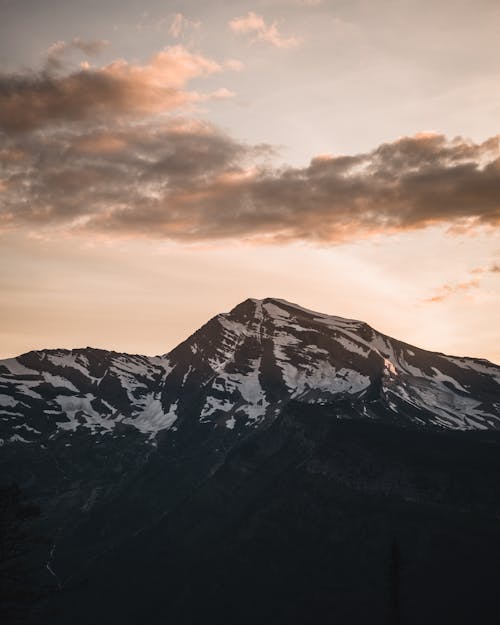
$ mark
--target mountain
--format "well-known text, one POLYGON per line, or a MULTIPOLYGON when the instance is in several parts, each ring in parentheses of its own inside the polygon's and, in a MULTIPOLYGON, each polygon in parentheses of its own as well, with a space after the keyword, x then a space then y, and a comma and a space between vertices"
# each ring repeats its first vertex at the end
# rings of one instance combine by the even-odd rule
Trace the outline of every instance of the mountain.
POLYGON ((168 354, 151 358, 92 349, 34 351, 0 363, 0 471, 4 481, 15 481, 43 511, 37 529, 49 541, 31 550, 27 560, 51 594, 32 618, 34 623, 183 624, 226 622, 301 623, 312 618, 337 623, 395 622, 422 623, 498 623, 495 593, 500 551, 500 367, 485 360, 450 356, 426 351, 381 334, 363 322, 317 313, 278 299, 247 299, 228 313, 217 315, 168 354), (402 553, 400 615, 396 615, 390 576, 390 548, 395 543, 402 553))
POLYGON ((421 426, 454 429, 500 429, 500 368, 484 360, 451 357, 419 349, 383 335, 364 323, 313 312, 277 299, 248 299, 226 314, 217 315, 169 354, 151 358, 90 349, 37 351, 0 362, 0 400, 2 424, 1 436, 5 442, 31 443, 83 429, 100 436, 120 436, 126 426, 133 426, 152 442, 159 431, 171 429, 175 431, 192 422, 243 432, 271 421, 291 399, 304 403, 321 405, 348 400, 359 416, 421 426))

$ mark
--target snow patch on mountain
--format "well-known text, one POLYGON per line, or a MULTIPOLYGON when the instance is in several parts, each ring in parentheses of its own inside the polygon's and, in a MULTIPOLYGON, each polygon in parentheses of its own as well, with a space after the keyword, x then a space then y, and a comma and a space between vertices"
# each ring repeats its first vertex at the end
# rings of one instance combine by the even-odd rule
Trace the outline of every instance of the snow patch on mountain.
POLYGON ((212 395, 208 395, 205 402, 200 414, 200 420, 203 421, 208 417, 218 412, 228 412, 233 406, 232 402, 227 399, 222 399, 212 395))
POLYGON ((19 376, 20 375, 24 376, 27 375, 36 375, 39 373, 36 371, 28 368, 23 365, 19 362, 17 358, 11 358, 0 361, 0 366, 7 368, 10 374, 19 376))
POLYGON ((439 382, 448 382, 458 390, 464 393, 468 393, 468 391, 458 382, 453 378, 444 374, 435 367, 431 367, 434 373, 434 379, 439 382))
POLYGON ((47 372, 43 372, 42 376, 45 382, 51 385, 56 388, 65 388, 70 391, 78 393, 78 389, 68 380, 61 376, 53 375, 47 372))
POLYGON ((363 349, 363 347, 344 336, 340 335, 336 337, 337 344, 338 343, 341 345, 348 351, 352 353, 358 354, 366 358, 369 356, 370 350, 368 349, 363 349))
POLYGON ((149 395, 145 403, 143 410, 132 418, 123 419, 123 423, 131 425, 140 431, 145 434, 153 435, 162 430, 171 428, 178 417, 177 411, 178 407, 177 402, 169 406, 168 412, 165 412, 160 399, 153 395, 149 395))
POLYGON ((88 368, 88 360, 83 359, 81 355, 71 352, 62 351, 60 352, 50 353, 46 354, 42 353, 40 355, 42 361, 45 358, 52 364, 63 369, 66 368, 75 369, 90 379, 98 382, 101 379, 90 375, 88 368))
POLYGON ((17 406, 18 402, 12 397, 8 395, 2 394, 0 394, 0 406, 7 407, 13 407, 17 406))
POLYGON ((97 423, 93 420, 104 421, 98 413, 93 408, 91 403, 94 398, 90 393, 83 397, 75 396, 60 395, 55 398, 55 402, 60 406, 62 412, 66 417, 68 421, 58 422, 57 424, 61 430, 69 430, 75 432, 80 425, 88 425, 93 432, 97 423))
POLYGON ((447 359, 464 369, 468 369, 476 372, 490 376, 499 386, 500 384, 500 367, 497 366, 485 360, 472 359, 468 358, 460 358, 451 356, 447 356, 447 359))

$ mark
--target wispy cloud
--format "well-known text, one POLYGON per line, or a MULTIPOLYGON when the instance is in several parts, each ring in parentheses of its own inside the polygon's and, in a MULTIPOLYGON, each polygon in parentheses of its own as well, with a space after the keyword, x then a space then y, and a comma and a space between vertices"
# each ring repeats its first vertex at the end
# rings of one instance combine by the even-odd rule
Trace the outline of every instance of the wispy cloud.
POLYGON ((479 288, 481 285, 481 278, 471 276, 483 276, 489 273, 500 273, 500 267, 495 264, 486 267, 480 267, 472 269, 470 272, 471 278, 464 281, 442 285, 436 290, 434 295, 423 300, 426 303, 440 303, 452 296, 458 294, 465 294, 479 288))
POLYGON ((484 268, 476 268, 471 271, 471 273, 475 274, 494 273, 500 273, 500 266, 496 264, 493 264, 488 267, 484 268))
POLYGON ((433 303, 438 303, 443 301, 453 295, 459 293, 466 293, 474 289, 479 288, 481 282, 477 279, 470 280, 453 284, 445 284, 440 287, 435 295, 424 300, 424 302, 433 303))
POLYGON ((294 36, 285 36, 280 33, 276 20, 270 24, 267 24, 262 16, 251 11, 247 15, 232 19, 229 23, 230 29, 235 33, 243 35, 250 35, 250 42, 263 41, 277 48, 293 48, 303 43, 301 38, 294 36))
POLYGON ((182 39, 187 37, 191 37, 194 33, 200 29, 201 25, 201 21, 193 21, 188 19, 181 13, 176 13, 173 18, 169 30, 170 35, 177 39, 182 39))
POLYGON ((65 62, 67 56, 74 51, 78 51, 90 57, 99 55, 110 43, 106 40, 85 40, 78 37, 69 42, 61 40, 56 42, 49 47, 46 53, 46 71, 57 71, 63 69, 65 62))

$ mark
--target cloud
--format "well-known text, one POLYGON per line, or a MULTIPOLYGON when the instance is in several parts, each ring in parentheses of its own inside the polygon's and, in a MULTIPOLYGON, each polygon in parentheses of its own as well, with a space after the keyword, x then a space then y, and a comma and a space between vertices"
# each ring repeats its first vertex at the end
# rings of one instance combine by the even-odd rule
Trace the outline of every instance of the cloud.
MULTIPOLYGON (((463 294, 479 288, 481 285, 481 278, 472 278, 461 282, 443 285, 437 289, 435 295, 428 298, 424 299, 424 303, 439 303, 456 294, 463 294)), ((481 267, 475 268, 470 271, 471 276, 484 275, 490 273, 500 273, 500 268, 498 265, 494 264, 487 267, 481 267)))
POLYGON ((47 51, 46 56, 46 66, 49 71, 61 70, 64 66, 64 59, 70 52, 79 51, 88 56, 98 56, 110 43, 106 40, 86 40, 76 37, 71 42, 59 41, 51 45, 47 51))
POLYGON ((121 236, 144 236, 189 241, 240 239, 275 242, 304 241, 320 244, 334 244, 373 236, 436 226, 458 226, 470 230, 482 225, 497 229, 500 224, 500 149, 498 136, 478 144, 458 138, 449 141, 442 135, 422 134, 382 144, 373 151, 354 155, 324 155, 313 158, 307 167, 295 168, 270 166, 268 146, 246 146, 208 124, 191 120, 134 124, 65 129, 51 135, 37 132, 11 136, 0 151, 0 162, 3 166, 0 223, 6 228, 75 229, 121 236))
POLYGON ((470 291, 470 290, 479 288, 481 282, 477 279, 470 280, 450 285, 446 284, 441 286, 437 294, 431 297, 424 300, 424 302, 433 303, 439 303, 443 301, 453 295, 459 293, 465 293, 470 291))
POLYGON ((235 18, 229 22, 229 27, 234 33, 251 36, 251 42, 262 41, 268 43, 277 48, 290 48, 298 46, 303 41, 295 36, 286 37, 281 34, 278 29, 277 22, 273 22, 268 26, 262 16, 250 11, 246 16, 235 18))
POLYGON ((476 268, 472 270, 471 271, 472 274, 476 274, 495 273, 500 273, 500 266, 496 264, 493 264, 487 267, 482 267, 476 268))
POLYGON ((223 133, 202 122, 177 118, 164 123, 126 125, 109 129, 105 127, 89 128, 79 133, 67 130, 56 133, 48 140, 45 133, 22 134, 10 139, 0 148, 1 180, 4 189, 0 211, 0 228, 23 226, 38 228, 80 228, 86 223, 91 230, 122 231, 128 229, 120 223, 130 223, 137 233, 153 235, 153 222, 157 221, 162 232, 180 232, 180 222, 186 224, 192 217, 188 215, 182 216, 182 206, 176 204, 176 197, 183 197, 222 175, 229 176, 240 170, 242 163, 268 151, 264 146, 250 147, 239 144, 223 133))
MULTIPOLYGON (((86 120, 100 120, 121 117, 140 117, 146 115, 167 112, 211 96, 186 90, 188 80, 222 71, 223 67, 215 61, 189 51, 182 46, 168 47, 156 54, 144 65, 133 65, 121 59, 99 68, 84 67, 76 71, 60 74, 45 70, 39 73, 27 74, 0 74, 0 130, 9 133, 24 132, 48 125, 86 120)), ((64 41, 53 54, 53 58, 58 58, 66 45, 64 41)), ((97 49, 97 42, 93 47, 87 42, 87 49, 97 49)))
POLYGON ((169 30, 170 35, 177 39, 187 37, 185 36, 190 35, 201 27, 201 21, 192 21, 187 18, 181 13, 176 13, 173 18, 169 30))

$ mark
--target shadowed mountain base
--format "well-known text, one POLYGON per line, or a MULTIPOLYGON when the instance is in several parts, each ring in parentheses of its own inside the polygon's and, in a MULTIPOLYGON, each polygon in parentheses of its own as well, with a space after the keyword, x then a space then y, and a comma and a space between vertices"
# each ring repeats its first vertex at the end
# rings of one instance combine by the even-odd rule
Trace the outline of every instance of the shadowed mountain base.
POLYGON ((258 431, 228 455, 223 465, 167 517, 108 553, 56 597, 61 610, 60 623, 108 625, 165 624, 188 625, 225 623, 274 625, 320 623, 359 625, 401 622, 410 625, 499 625, 497 587, 500 570, 500 436, 496 433, 421 432, 358 420, 337 420, 328 408, 308 407, 293 405, 266 430, 258 431), (396 542, 400 559, 398 586, 399 622, 391 611, 394 602, 390 552, 396 542))

